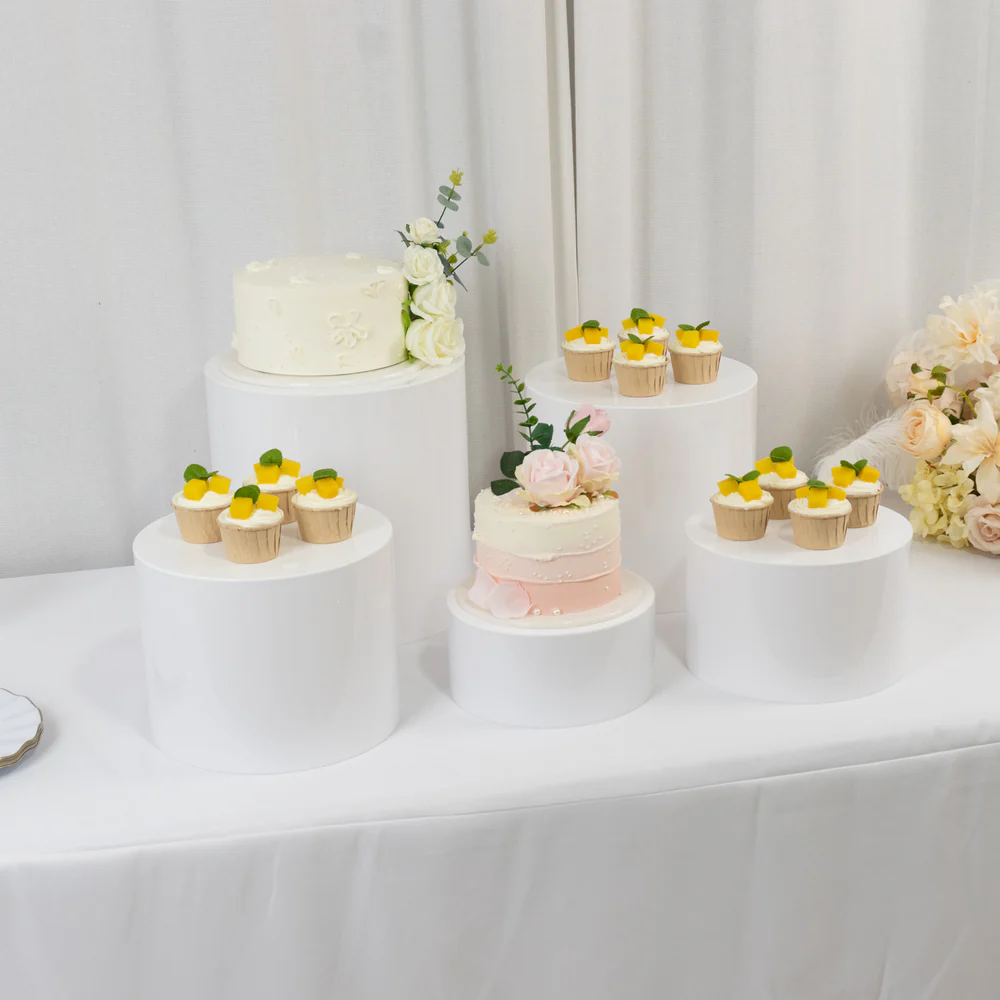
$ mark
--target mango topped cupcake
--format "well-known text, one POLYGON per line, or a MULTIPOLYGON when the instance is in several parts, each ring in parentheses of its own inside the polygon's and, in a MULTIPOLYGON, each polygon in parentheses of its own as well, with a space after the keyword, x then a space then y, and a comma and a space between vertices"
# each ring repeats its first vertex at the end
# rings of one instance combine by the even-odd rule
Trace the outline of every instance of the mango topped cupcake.
POLYGON ((764 536, 773 502, 771 494, 762 489, 759 481, 760 473, 755 469, 742 476, 729 474, 718 483, 719 490, 711 499, 717 533, 724 538, 738 541, 759 539, 764 536))
POLYGON ((295 491, 295 484, 300 472, 301 467, 299 462, 286 458, 279 449, 273 448, 263 453, 254 467, 254 475, 244 480, 244 485, 257 485, 262 492, 274 495, 278 498, 279 505, 284 514, 286 523, 295 521, 295 512, 290 503, 291 496, 295 491))
POLYGON ((633 334, 644 340, 651 338, 657 342, 665 345, 668 335, 665 329, 665 317, 651 313, 640 307, 636 307, 631 310, 629 317, 622 321, 622 327, 618 334, 618 339, 623 342, 630 339, 633 334))
POLYGON ((602 381, 610 377, 612 360, 615 345, 609 336, 607 327, 603 327, 598 320, 591 319, 565 332, 565 341, 563 345, 563 352, 569 378, 574 381, 589 382, 602 381))
POLYGON ((789 518, 788 507, 789 503, 795 496, 795 491, 807 483, 809 476, 796 468, 792 449, 787 446, 780 446, 771 450, 768 456, 757 461, 754 466, 761 474, 760 483, 774 496, 774 505, 770 514, 771 520, 785 520, 789 518))
POLYGON ((272 560, 279 554, 281 535, 281 525, 284 519, 278 497, 272 493, 265 493, 258 486, 250 484, 237 489, 227 511, 223 511, 217 518, 227 558, 236 563, 252 564, 272 560))
POLYGON ((324 544, 339 542, 351 537, 358 495, 352 490, 344 487, 344 481, 333 468, 322 468, 296 481, 296 492, 291 501, 296 514, 300 537, 306 542, 324 544))
POLYGON ((652 333, 636 332, 654 329, 653 321, 663 319, 645 314, 645 310, 632 309, 632 320, 624 320, 623 324, 633 322, 633 328, 627 331, 619 344, 619 354, 614 357, 614 365, 619 391, 622 395, 633 397, 647 397, 657 395, 663 391, 668 360, 662 339, 657 339, 652 333))
POLYGON ((865 458, 853 463, 841 459, 840 465, 831 469, 831 474, 834 484, 844 490, 846 497, 851 504, 852 509, 848 522, 848 528, 868 527, 875 523, 877 516, 884 485, 880 480, 880 471, 869 463, 865 458))
POLYGON ((184 541, 196 544, 208 544, 220 541, 221 537, 217 521, 219 512, 230 504, 230 479, 215 472, 209 472, 201 464, 191 463, 184 471, 184 487, 172 497, 172 503, 179 531, 184 541))
POLYGON ((717 379, 723 349, 719 341, 719 334, 717 330, 707 328, 709 321, 705 321, 695 326, 680 323, 674 337, 668 344, 675 382, 682 384, 707 384, 717 379))
POLYGON ((800 547, 816 550, 834 549, 842 545, 846 537, 848 520, 851 513, 851 505, 841 487, 810 478, 805 485, 796 490, 796 498, 790 501, 788 508, 792 522, 794 541, 800 547))

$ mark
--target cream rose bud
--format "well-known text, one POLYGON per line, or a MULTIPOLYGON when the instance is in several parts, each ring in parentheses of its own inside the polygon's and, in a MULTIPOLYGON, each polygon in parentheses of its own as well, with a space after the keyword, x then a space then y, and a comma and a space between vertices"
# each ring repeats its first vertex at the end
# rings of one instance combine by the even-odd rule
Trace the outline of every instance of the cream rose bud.
POLYGON ((409 283, 419 286, 443 277, 443 266, 440 258, 436 250, 412 245, 407 247, 404 254, 403 273, 409 283))
POLYGON ((430 365, 444 365, 461 356, 465 350, 463 323, 461 319, 444 317, 435 319, 418 319, 411 322, 406 334, 406 349, 417 359, 430 365))
POLYGON ((409 224, 409 238, 414 242, 419 244, 436 243, 442 239, 442 234, 436 223, 432 220, 426 217, 422 217, 415 220, 409 224))
POLYGON ((456 313, 457 295, 455 287, 443 277, 418 287, 414 292, 412 302, 412 311, 425 319, 446 318, 453 318, 456 313))
POLYGON ((1000 505, 984 504, 970 508, 965 514, 965 523, 968 529, 968 537, 973 547, 985 552, 996 555, 1000 555, 1000 505))
POLYGON ((515 471, 515 477, 530 499, 541 506, 563 506, 572 502, 582 491, 579 481, 579 462, 566 452, 559 452, 548 449, 540 449, 528 453, 515 471))
POLYGON ((599 438, 581 437, 576 444, 567 445, 565 453, 578 462, 580 484, 587 493, 596 494, 605 492, 619 476, 620 461, 612 446, 599 438))
POLYGON ((903 412, 900 442, 900 446, 915 457, 930 460, 939 456, 952 440, 952 426, 947 416, 940 410, 925 401, 919 401, 914 403, 903 412))

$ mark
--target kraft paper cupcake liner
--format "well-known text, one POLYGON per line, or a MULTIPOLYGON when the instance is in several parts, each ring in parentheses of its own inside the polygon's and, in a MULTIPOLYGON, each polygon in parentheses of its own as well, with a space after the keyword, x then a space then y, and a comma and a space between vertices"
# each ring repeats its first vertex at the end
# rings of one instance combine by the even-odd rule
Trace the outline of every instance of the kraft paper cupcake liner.
POLYGON ((675 383, 682 384, 707 384, 715 381, 718 375, 721 358, 723 351, 719 351, 711 354, 693 354, 680 352, 670 348, 669 351, 673 368, 673 375, 675 383))
POLYGON ((657 395, 663 391, 667 367, 666 360, 663 364, 641 365, 630 365, 615 361, 614 366, 617 379, 619 394, 634 397, 649 397, 657 395))
POLYGON ((764 537, 769 519, 769 512, 774 502, 769 500, 766 506, 760 507, 734 508, 718 503, 713 498, 712 505, 717 533, 723 538, 736 541, 753 541, 764 537))
POLYGON ((191 508, 172 504, 181 538, 186 542, 196 544, 209 544, 219 542, 221 538, 220 528, 218 521, 219 514, 226 509, 226 504, 216 508, 191 508))
POLYGON ((785 487, 770 485, 766 489, 772 495, 774 502, 770 516, 770 520, 787 520, 791 516, 788 507, 789 503, 796 498, 796 489, 801 487, 785 487))
MULTIPOLYGON (((352 533, 356 507, 356 500, 347 506, 325 509, 298 507, 296 511, 299 534, 301 539, 307 543, 322 544, 336 543, 350 538, 352 533)), ((292 507, 297 507, 293 498, 292 507)))
POLYGON ((575 351, 568 348, 563 349, 568 375, 571 380, 583 382, 591 382, 602 381, 610 378, 614 346, 610 345, 606 350, 594 351, 575 351))
POLYGON ((276 558, 279 552, 281 537, 281 522, 261 527, 241 527, 231 524, 219 524, 227 558, 235 563, 248 564, 262 563, 276 558))
POLYGON ((291 497, 295 494, 296 490, 294 486, 290 488, 280 490, 262 486, 260 486, 261 491, 277 497, 279 502, 279 507, 284 515, 283 523, 287 524, 295 521, 296 517, 294 507, 291 503, 291 497))
POLYGON ((851 512, 849 516, 847 527, 852 528, 868 527, 875 523, 877 516, 883 487, 878 493, 872 495, 848 496, 847 498, 851 504, 851 512))
POLYGON ((814 550, 829 550, 842 546, 846 538, 849 513, 805 515, 790 512, 795 543, 801 547, 814 550))

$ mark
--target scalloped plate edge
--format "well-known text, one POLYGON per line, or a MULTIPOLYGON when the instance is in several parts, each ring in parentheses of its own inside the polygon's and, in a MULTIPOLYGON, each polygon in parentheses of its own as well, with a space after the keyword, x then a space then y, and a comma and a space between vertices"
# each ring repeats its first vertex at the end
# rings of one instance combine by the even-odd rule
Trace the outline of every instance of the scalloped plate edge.
MULTIPOLYGON (((11 767, 20 762, 24 756, 38 745, 44 729, 44 719, 43 714, 36 704, 29 698, 23 695, 16 695, 16 697, 24 698, 35 710, 38 714, 39 722, 34 736, 25 742, 17 752, 0 758, 0 769, 11 767)), ((11 695, 16 694, 6 689, 2 689, 11 695)))

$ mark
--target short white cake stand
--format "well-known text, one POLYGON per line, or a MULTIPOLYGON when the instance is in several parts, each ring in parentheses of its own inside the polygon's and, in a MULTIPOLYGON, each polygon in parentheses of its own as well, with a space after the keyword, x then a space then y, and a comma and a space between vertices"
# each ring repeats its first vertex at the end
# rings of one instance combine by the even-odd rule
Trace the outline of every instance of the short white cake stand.
POLYGON ((794 545, 790 520, 770 522, 765 538, 754 542, 727 541, 716 534, 711 511, 687 521, 687 667, 694 675, 717 687, 760 700, 795 703, 835 702, 859 698, 890 686, 902 676, 908 663, 905 606, 911 529, 907 519, 883 506, 873 527, 848 530, 844 546, 830 551, 811 551, 794 545))
POLYGON ((335 544, 307 544, 299 539, 296 525, 283 526, 280 555, 274 560, 249 566, 227 561, 222 544, 198 545, 182 542, 172 515, 151 523, 136 537, 133 549, 138 578, 150 717, 154 741, 168 756, 213 770, 248 773, 285 772, 320 767, 357 755, 388 737, 398 720, 398 687, 393 606, 392 530, 386 518, 370 507, 358 504, 352 538, 335 544))
POLYGON ((399 641, 405 644, 443 631, 448 625, 443 603, 448 589, 464 575, 471 559, 470 516, 465 368, 463 358, 441 368, 408 362, 376 371, 348 375, 311 377, 275 375, 252 371, 239 364, 233 351, 210 360, 205 368, 206 390, 212 465, 232 477, 246 476, 263 450, 275 446, 300 463, 305 471, 333 465, 364 501, 384 513, 393 525, 399 641))
POLYGON ((583 726, 620 716, 642 705, 651 695, 654 646, 654 591, 648 582, 633 573, 622 573, 623 594, 613 602, 591 612, 566 615, 560 618, 538 616, 515 620, 499 620, 468 601, 468 584, 454 588, 448 595, 448 609, 451 615, 449 646, 451 696, 461 707, 480 717, 512 726, 547 728, 583 726))
POLYGON ((658 614, 684 610, 684 521, 701 508, 717 482, 726 472, 741 474, 751 468, 755 457, 757 375, 750 367, 723 356, 717 381, 706 385, 675 385, 669 366, 663 393, 651 398, 633 398, 619 394, 614 376, 604 382, 586 383, 569 380, 562 358, 536 365, 525 377, 526 394, 534 400, 539 421, 555 424, 557 442, 570 409, 588 402, 607 411, 612 422, 607 438, 622 460, 621 478, 614 487, 621 495, 623 563, 650 581, 655 588, 658 614))

